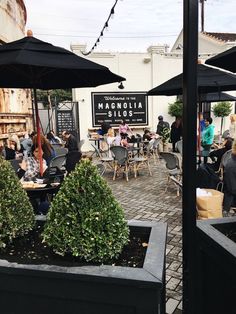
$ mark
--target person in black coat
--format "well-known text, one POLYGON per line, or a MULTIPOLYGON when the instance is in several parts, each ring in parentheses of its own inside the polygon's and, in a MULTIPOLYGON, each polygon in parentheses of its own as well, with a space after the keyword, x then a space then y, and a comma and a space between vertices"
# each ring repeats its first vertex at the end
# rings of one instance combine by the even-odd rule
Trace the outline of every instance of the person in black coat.
POLYGON ((233 203, 234 199, 236 196, 236 141, 234 141, 232 147, 232 152, 231 157, 227 162, 224 169, 223 182, 224 180, 224 192, 223 209, 226 215, 228 214, 233 203))
POLYGON ((232 140, 231 138, 227 138, 224 142, 222 147, 218 149, 216 149, 210 152, 209 157, 212 159, 213 163, 211 165, 214 170, 214 171, 218 171, 220 166, 221 161, 224 154, 226 152, 232 148, 232 140))
POLYGON ((175 146, 177 142, 181 139, 182 135, 182 122, 181 118, 178 117, 172 124, 171 127, 170 136, 170 140, 172 144, 172 148, 173 152, 176 152, 175 146))
POLYGON ((69 149, 68 150, 65 167, 67 171, 68 174, 75 169, 76 165, 80 160, 82 155, 80 151, 79 153, 78 147, 78 143, 75 137, 68 131, 63 131, 62 135, 64 140, 66 141, 65 148, 69 149))

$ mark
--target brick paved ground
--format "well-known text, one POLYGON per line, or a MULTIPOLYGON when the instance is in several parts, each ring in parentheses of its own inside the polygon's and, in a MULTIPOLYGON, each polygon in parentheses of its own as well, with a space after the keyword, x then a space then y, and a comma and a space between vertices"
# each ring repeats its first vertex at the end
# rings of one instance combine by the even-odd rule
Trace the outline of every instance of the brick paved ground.
POLYGON ((178 314, 182 313, 182 265, 182 229, 181 224, 182 204, 181 196, 176 196, 176 190, 172 182, 166 192, 167 175, 163 161, 155 165, 152 161, 151 166, 153 174, 151 178, 146 169, 142 169, 136 180, 131 173, 129 183, 121 176, 114 181, 112 179, 112 172, 107 170, 104 177, 109 183, 116 197, 125 210, 126 218, 138 220, 160 221, 168 223, 168 235, 166 255, 166 292, 167 296, 166 311, 167 314, 178 314))

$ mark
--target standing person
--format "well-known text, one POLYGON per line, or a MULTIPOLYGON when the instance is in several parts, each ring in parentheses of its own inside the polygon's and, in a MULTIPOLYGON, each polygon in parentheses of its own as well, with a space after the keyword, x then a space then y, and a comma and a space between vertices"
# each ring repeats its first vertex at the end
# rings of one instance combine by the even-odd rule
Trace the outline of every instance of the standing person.
POLYGON ((128 134, 127 132, 129 131, 132 135, 133 133, 129 126, 124 119, 122 121, 121 119, 121 124, 119 126, 119 133, 122 139, 123 138, 127 138, 128 134))
POLYGON ((212 125, 212 121, 213 121, 211 117, 209 117, 205 119, 205 124, 206 126, 202 134, 201 147, 202 145, 203 149, 204 163, 207 163, 207 159, 210 151, 210 149, 213 143, 214 137, 214 128, 216 128, 212 125))
POLYGON ((223 174, 224 182, 224 195, 223 206, 224 216, 228 216, 229 212, 235 197, 236 197, 236 140, 234 140, 232 147, 232 152, 231 157, 227 162, 224 169, 224 176, 223 174))
POLYGON ((170 127, 168 122, 164 121, 163 116, 161 115, 159 116, 158 117, 158 121, 156 134, 157 134, 162 137, 162 141, 159 146, 161 152, 161 150, 165 152, 168 151, 168 144, 170 133, 170 127))
POLYGON ((205 121, 203 115, 203 113, 200 113, 199 121, 200 125, 200 129, 201 135, 204 130, 206 126, 205 123, 205 121))
POLYGON ((229 137, 233 139, 232 140, 236 139, 236 114, 232 114, 231 116, 230 114, 230 120, 229 133, 229 137))
POLYGON ((175 121, 172 123, 171 128, 170 135, 170 139, 172 144, 172 148, 173 152, 176 152, 175 146, 177 142, 181 139, 182 135, 182 121, 180 117, 177 117, 175 121))
POLYGON ((79 153, 78 146, 78 144, 76 138, 68 131, 63 131, 62 135, 64 140, 66 141, 65 147, 68 149, 68 153, 67 155, 65 167, 68 173, 68 174, 75 169, 76 165, 80 160, 82 155, 80 151, 79 153))
POLYGON ((74 136, 68 131, 63 131, 62 134, 62 136, 66 143, 65 142, 65 146, 68 150, 69 151, 78 151, 78 144, 76 139, 75 136, 74 136))

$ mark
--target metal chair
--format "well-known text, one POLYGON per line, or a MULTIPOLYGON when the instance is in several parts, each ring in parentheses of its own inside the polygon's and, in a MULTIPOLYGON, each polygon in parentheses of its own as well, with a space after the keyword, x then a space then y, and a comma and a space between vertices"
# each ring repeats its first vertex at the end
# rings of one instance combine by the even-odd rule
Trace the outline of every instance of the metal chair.
POLYGON ((64 147, 58 147, 54 148, 54 149, 56 156, 66 155, 68 153, 68 149, 64 147))
POLYGON ((20 166, 18 165, 23 161, 20 159, 10 159, 12 160, 8 160, 8 163, 9 161, 12 167, 16 174, 20 166))
POLYGON ((63 181, 65 173, 65 167, 66 159, 66 155, 60 155, 55 157, 51 160, 51 161, 47 170, 48 172, 49 179, 57 179, 61 182, 63 181))
MULTIPOLYGON (((181 181, 181 179, 182 173, 180 161, 176 154, 169 152, 161 152, 160 155, 164 160, 166 164, 165 164, 168 171, 167 184, 166 189, 167 191, 170 182, 173 181, 171 178, 172 177, 176 178, 180 183, 181 181)), ((177 184, 177 196, 179 196, 179 187, 177 184)))
POLYGON ((106 166, 105 168, 104 164, 96 164, 96 166, 100 175, 103 176, 104 172, 105 174, 106 166))
POLYGON ((96 155, 96 157, 102 158, 102 157, 107 155, 108 151, 109 150, 103 151, 102 150, 97 148, 94 144, 91 143, 91 145, 94 149, 93 154, 92 152, 91 158, 95 153, 96 155))
POLYGON ((119 146, 114 146, 110 148, 110 152, 111 151, 114 158, 114 171, 113 180, 115 180, 119 170, 123 169, 123 173, 125 173, 126 179, 126 181, 130 180, 128 178, 129 166, 128 151, 125 147, 119 146))
POLYGON ((148 158, 153 157, 155 164, 156 164, 158 160, 159 162, 159 151, 158 153, 159 144, 160 144, 162 140, 161 136, 160 138, 154 139, 149 142, 146 148, 146 153, 148 158))
POLYGON ((148 157, 143 156, 141 157, 135 157, 132 159, 133 163, 134 171, 134 177, 137 178, 138 172, 141 167, 147 167, 149 171, 150 176, 152 176, 152 172, 151 171, 148 157))

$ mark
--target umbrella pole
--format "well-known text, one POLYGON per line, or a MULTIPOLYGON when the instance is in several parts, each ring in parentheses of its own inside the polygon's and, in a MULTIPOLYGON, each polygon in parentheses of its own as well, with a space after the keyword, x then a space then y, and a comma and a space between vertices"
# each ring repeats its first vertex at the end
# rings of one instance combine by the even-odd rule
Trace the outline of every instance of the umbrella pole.
POLYGON ((37 139, 37 143, 39 152, 39 156, 40 170, 40 176, 44 175, 43 174, 43 166, 42 151, 41 142, 40 133, 40 129, 39 112, 38 107, 37 94, 36 89, 33 89, 34 95, 35 114, 36 120, 37 139))
POLYGON ((198 109, 198 144, 197 142, 198 147, 197 148, 199 156, 199 160, 198 162, 200 166, 201 163, 201 129, 200 118, 202 107, 201 98, 199 94, 198 109))

